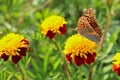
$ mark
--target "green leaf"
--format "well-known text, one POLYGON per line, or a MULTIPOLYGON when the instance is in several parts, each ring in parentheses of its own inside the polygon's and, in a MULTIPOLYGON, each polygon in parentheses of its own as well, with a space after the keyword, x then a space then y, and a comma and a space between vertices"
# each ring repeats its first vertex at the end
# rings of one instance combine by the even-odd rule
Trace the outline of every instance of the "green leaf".
POLYGON ((11 80, 11 79, 14 75, 14 73, 12 73, 8 76, 7 80, 11 80))
POLYGON ((53 70, 56 70, 59 66, 62 60, 59 58, 58 58, 54 64, 53 66, 53 70))
POLYGON ((52 44, 49 48, 48 52, 47 52, 45 57, 44 58, 43 67, 44 69, 44 73, 46 73, 48 65, 50 53, 52 52, 53 48, 52 44))
POLYGON ((32 72, 28 70, 27 69, 27 74, 32 78, 36 78, 36 74, 35 74, 32 72))
POLYGON ((26 69, 29 64, 31 60, 31 58, 30 56, 26 62, 26 63, 25 67, 26 69))
POLYGON ((40 69, 37 63, 33 60, 31 60, 33 68, 37 71, 41 70, 40 69))

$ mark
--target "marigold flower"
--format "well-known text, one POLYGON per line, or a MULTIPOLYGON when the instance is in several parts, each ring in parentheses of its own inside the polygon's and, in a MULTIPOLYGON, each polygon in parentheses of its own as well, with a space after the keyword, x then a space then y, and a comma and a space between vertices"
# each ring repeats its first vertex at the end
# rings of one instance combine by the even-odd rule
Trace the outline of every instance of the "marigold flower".
POLYGON ((53 15, 55 16, 51 16, 47 18, 42 22, 41 26, 42 28, 42 32, 40 33, 42 33, 51 39, 54 38, 55 34, 58 33, 65 34, 67 30, 66 26, 66 22, 65 19, 59 16, 53 15))
POLYGON ((12 33, 10 33, 8 34, 1 39, 0 42, 0 57, 4 59, 5 61, 10 60, 12 60, 15 64, 18 63, 18 62, 22 57, 26 55, 26 51, 28 50, 29 41, 22 36, 18 34, 12 33))
POLYGON ((74 34, 76 35, 71 35, 73 36, 69 37, 65 44, 65 47, 64 52, 66 55, 66 59, 71 63, 72 63, 72 59, 73 59, 76 65, 79 66, 86 63, 89 64, 90 64, 95 61, 96 53, 95 47, 98 45, 96 43, 91 41, 92 40, 88 40, 88 39, 84 37, 79 34, 74 34))
POLYGON ((116 72, 119 77, 120 75, 120 53, 116 53, 116 54, 113 58, 114 61, 113 64, 112 70, 116 72))

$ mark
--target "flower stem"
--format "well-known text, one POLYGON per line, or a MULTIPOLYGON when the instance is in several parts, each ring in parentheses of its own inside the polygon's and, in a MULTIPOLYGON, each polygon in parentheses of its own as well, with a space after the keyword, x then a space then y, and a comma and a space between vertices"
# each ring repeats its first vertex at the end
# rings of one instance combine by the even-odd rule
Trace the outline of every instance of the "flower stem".
POLYGON ((106 13, 107 17, 106 18, 106 22, 103 35, 102 36, 100 43, 100 47, 98 51, 100 51, 102 46, 103 46, 104 41, 106 37, 110 24, 111 16, 110 11, 107 11, 107 15, 106 13))
POLYGON ((54 40, 53 40, 52 38, 52 41, 56 47, 61 56, 63 63, 63 67, 66 73, 68 80, 70 80, 70 73, 67 67, 65 59, 62 54, 62 52, 61 48, 60 48, 54 38, 54 40))
POLYGON ((100 51, 104 41, 109 28, 110 22, 110 20, 108 16, 106 22, 105 30, 102 37, 100 42, 100 46, 99 51, 100 51))
POLYGON ((92 65, 90 65, 89 73, 88 78, 88 80, 93 80, 91 79, 92 77, 92 65))

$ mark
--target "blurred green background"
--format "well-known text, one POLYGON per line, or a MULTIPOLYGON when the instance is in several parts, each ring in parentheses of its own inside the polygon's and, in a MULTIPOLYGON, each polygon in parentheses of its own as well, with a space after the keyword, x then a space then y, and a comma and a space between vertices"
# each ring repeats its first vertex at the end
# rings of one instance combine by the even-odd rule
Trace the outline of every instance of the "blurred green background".
POLYGON ((26 55, 21 61, 18 62, 19 66, 16 65, 10 61, 6 62, 1 59, 0 60, 0 80, 120 80, 120 79, 112 70, 112 59, 116 52, 120 52, 120 0, 0 0, 0 32, 2 32, 2 34, 0 34, 0 38, 9 33, 9 32, 13 32, 18 33, 25 36, 30 42, 30 49, 27 53, 27 57, 26 55), (74 64, 70 64, 66 62, 70 74, 69 79, 67 76, 63 67, 63 62, 61 57, 65 58, 65 54, 61 55, 59 54, 57 49, 53 42, 40 33, 41 31, 41 26, 40 26, 43 20, 48 17, 55 14, 65 18, 67 22, 67 26, 68 32, 64 35, 57 35, 56 40, 57 43, 62 50, 64 50, 65 41, 66 41, 69 36, 76 33, 75 29, 79 18, 88 8, 93 8, 96 15, 97 20, 102 31, 104 34, 105 28, 107 25, 109 27, 104 41, 102 46, 100 52, 97 53, 96 61, 92 65, 92 72, 91 79, 88 79, 89 74, 90 72, 91 66, 85 65, 78 67, 74 64))

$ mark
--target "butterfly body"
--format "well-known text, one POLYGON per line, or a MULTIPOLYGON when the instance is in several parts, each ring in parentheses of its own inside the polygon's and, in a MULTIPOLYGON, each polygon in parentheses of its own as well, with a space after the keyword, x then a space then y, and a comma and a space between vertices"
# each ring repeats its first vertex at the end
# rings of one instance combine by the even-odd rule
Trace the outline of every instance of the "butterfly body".
POLYGON ((93 14, 93 9, 91 8, 89 9, 79 18, 77 28, 77 32, 83 36, 97 43, 99 43, 101 39, 102 35, 101 29, 100 29, 98 24, 97 23, 95 16, 94 12, 93 14))

